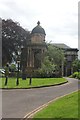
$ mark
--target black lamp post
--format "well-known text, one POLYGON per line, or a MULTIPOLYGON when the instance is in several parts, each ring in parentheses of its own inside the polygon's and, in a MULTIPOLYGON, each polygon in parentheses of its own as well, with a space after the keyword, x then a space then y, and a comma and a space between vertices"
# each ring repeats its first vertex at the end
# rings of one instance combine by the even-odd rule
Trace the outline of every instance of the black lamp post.
POLYGON ((19 71, 20 61, 17 61, 18 68, 17 73, 17 79, 16 84, 18 87, 19 83, 19 71))
POLYGON ((20 59, 21 51, 18 51, 18 55, 17 62, 17 69, 18 67, 17 72, 17 77, 16 84, 18 87, 19 83, 19 76, 20 64, 20 59))

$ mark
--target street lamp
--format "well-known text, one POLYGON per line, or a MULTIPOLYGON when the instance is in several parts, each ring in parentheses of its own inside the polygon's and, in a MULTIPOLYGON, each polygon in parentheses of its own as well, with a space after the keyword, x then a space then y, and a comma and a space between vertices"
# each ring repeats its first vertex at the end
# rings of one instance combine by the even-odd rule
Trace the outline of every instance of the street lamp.
POLYGON ((20 61, 17 61, 18 68, 17 73, 17 79, 16 84, 18 87, 19 83, 19 71, 20 61))
POLYGON ((19 76, 20 64, 20 60, 21 50, 20 52, 18 48, 18 52, 17 63, 17 69, 18 67, 17 72, 17 79, 16 84, 18 87, 19 83, 19 76))

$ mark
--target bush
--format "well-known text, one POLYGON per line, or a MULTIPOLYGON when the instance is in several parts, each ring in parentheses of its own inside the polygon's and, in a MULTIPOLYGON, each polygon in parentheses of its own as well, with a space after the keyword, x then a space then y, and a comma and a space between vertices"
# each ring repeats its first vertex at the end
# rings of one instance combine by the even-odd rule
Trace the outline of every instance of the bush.
POLYGON ((78 72, 74 72, 72 75, 73 78, 77 78, 78 74, 78 72))
POLYGON ((80 72, 74 72, 73 74, 68 77, 72 78, 75 78, 80 79, 80 72))
POLYGON ((80 71, 77 76, 78 79, 80 79, 80 71))
POLYGON ((58 72, 54 72, 50 73, 52 72, 48 72, 38 69, 40 70, 35 70, 32 72, 32 76, 33 78, 37 77, 38 78, 52 78, 55 77, 53 78, 60 77, 61 77, 60 73, 57 71, 58 72))

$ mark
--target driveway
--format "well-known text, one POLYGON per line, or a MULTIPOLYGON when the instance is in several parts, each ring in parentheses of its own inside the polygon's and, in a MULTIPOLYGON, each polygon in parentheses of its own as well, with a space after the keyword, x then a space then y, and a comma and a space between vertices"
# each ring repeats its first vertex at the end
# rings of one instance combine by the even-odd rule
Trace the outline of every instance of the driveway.
POLYGON ((63 95, 70 93, 79 89, 80 87, 80 85, 78 85, 78 81, 77 79, 67 78, 67 79, 69 82, 63 85, 48 87, 42 88, 26 89, 18 89, 6 90, 2 90, 2 117, 5 118, 22 118, 28 113, 40 106, 51 100, 63 95))

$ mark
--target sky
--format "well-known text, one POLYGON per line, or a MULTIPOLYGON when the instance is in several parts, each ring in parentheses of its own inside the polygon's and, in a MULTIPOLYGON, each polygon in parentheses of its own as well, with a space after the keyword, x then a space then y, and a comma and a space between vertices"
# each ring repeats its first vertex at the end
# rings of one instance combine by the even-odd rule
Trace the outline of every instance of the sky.
POLYGON ((45 29, 46 35, 46 42, 55 43, 63 43, 71 47, 72 48, 78 48, 78 0, 0 0, 0 17, 3 19, 13 19, 11 20, 19 22, 22 27, 29 30, 30 31, 37 25, 37 21, 40 21, 41 24, 40 25, 45 29))

